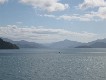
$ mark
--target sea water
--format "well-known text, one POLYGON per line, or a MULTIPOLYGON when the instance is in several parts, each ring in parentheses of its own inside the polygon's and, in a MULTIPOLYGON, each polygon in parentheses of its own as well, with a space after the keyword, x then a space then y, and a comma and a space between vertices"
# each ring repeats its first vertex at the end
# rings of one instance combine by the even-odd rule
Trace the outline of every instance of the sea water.
POLYGON ((83 49, 56 49, 28 49, 10 50, 0 50, 0 80, 106 80, 106 49, 101 48, 85 49, 81 48, 83 49))

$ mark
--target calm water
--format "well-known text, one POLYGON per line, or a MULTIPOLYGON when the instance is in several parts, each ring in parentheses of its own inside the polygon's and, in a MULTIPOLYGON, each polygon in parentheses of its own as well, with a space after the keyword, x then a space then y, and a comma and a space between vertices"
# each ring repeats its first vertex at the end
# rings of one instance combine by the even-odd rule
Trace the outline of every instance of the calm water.
POLYGON ((42 49, 29 49, 11 50, 0 50, 0 80, 106 80, 106 49, 101 49, 97 48, 99 49, 74 49, 60 50, 56 50, 50 49, 52 50, 42 49))

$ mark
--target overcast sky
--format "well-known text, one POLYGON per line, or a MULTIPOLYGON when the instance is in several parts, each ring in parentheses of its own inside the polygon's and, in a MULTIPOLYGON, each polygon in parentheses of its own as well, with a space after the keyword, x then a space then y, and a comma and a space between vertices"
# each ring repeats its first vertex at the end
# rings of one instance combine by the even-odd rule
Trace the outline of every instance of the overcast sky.
POLYGON ((0 0, 0 36, 14 40, 25 40, 43 43, 58 41, 62 40, 67 39, 75 41, 84 42, 88 42, 93 40, 106 38, 106 0, 0 0))

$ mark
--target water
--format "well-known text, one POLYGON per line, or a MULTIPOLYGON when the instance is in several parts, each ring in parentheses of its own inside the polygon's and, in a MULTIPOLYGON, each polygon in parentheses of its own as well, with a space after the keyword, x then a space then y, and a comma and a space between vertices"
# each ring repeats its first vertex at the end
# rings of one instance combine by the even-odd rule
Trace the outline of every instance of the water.
POLYGON ((0 50, 0 80, 106 80, 106 49, 102 49, 97 48, 99 49, 74 49, 60 50, 56 50, 50 49, 52 50, 44 49, 29 49, 11 50, 0 50))

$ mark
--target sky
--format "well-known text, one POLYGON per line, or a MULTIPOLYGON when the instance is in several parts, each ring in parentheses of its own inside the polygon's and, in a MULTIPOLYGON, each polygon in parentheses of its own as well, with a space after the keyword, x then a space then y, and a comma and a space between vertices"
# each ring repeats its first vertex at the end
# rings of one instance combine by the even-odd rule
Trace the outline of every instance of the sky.
POLYGON ((74 41, 85 42, 89 42, 98 39, 102 39, 106 38, 106 0, 0 0, 0 37, 8 38, 14 40, 24 40, 42 43, 46 43, 64 40, 64 39, 68 39, 74 41))

